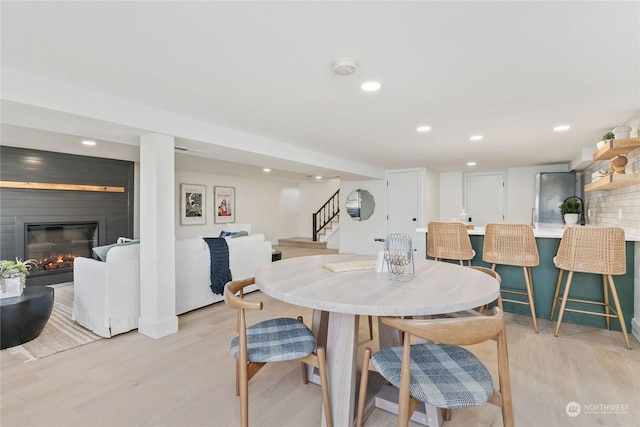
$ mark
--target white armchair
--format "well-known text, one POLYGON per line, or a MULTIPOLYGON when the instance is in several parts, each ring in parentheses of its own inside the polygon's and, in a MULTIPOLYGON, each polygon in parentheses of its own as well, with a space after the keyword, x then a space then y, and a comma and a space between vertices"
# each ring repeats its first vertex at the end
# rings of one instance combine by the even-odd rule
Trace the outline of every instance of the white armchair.
POLYGON ((140 265, 139 244, 131 244, 124 246, 116 246, 110 249, 105 262, 79 257, 74 260, 74 299, 72 319, 104 338, 129 331, 138 327, 138 319, 140 315, 140 265))

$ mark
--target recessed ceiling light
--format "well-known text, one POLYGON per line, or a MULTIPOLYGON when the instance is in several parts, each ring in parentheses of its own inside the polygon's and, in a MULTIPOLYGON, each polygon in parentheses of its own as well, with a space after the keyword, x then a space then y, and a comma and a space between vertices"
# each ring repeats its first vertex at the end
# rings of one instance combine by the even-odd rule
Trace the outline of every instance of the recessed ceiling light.
POLYGON ((560 125, 553 128, 554 131, 564 131, 570 129, 570 125, 560 125))
POLYGON ((366 82, 361 85, 361 89, 364 91, 376 91, 380 89, 382 85, 378 82, 372 81, 370 82, 366 82))
POLYGON ((431 127, 429 126, 420 126, 415 129, 419 132, 426 132, 431 130, 431 127))
POLYGON ((267 168, 264 168, 263 171, 266 172, 271 172, 271 169, 267 168))
POLYGON ((481 135, 474 135, 476 136, 471 136, 470 139, 472 141, 478 141, 483 139, 483 136, 481 135))
POLYGON ((468 161, 467 166, 476 166, 476 162, 469 162, 468 161))
POLYGON ((88 146, 95 146, 96 144, 96 142, 88 140, 84 140, 83 142, 82 140, 82 144, 88 146))
POLYGON ((322 178, 322 176, 315 176, 316 181, 317 180, 321 180, 322 178))

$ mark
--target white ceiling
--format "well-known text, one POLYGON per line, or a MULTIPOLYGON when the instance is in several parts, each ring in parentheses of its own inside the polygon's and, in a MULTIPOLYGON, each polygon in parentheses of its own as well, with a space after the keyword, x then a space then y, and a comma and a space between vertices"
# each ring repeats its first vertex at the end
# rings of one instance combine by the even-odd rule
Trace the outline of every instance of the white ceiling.
POLYGON ((194 139, 192 129, 174 132, 176 145, 194 148, 198 156, 223 160, 213 163, 187 155, 176 156, 178 165, 188 169, 260 173, 263 165, 285 180, 320 174, 348 179, 376 176, 376 170, 423 167, 436 171, 476 172, 572 161, 584 147, 593 147, 601 135, 640 113, 640 1, 452 2, 350 2, 155 2, 1 2, 2 144, 80 153, 136 159, 139 136, 151 132, 167 133, 163 126, 142 126, 143 117, 115 121, 115 112, 65 107, 74 100, 55 101, 52 93, 14 84, 13 73, 47 79, 53 83, 160 110, 196 124, 214 125, 237 132, 226 139, 212 131, 194 139), (352 76, 337 76, 331 69, 334 60, 353 57, 360 67, 352 76), (358 86, 366 80, 380 80, 383 89, 375 93, 363 93, 358 86), (101 141, 91 152, 77 144, 82 137, 101 141), (553 132, 553 126, 569 123, 571 130, 561 133, 553 132), (414 130, 424 123, 433 129, 422 135, 414 130), (481 142, 468 141, 475 133, 485 136, 481 142), (465 166, 468 161, 478 162, 476 167, 465 166))

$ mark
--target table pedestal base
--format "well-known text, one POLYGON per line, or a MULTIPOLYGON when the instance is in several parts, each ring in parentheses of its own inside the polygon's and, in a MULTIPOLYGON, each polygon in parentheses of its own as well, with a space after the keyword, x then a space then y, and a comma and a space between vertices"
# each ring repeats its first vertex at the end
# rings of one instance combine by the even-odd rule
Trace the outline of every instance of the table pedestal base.
MULTIPOLYGON (((419 404, 416 410, 411 417, 411 421, 430 427, 440 427, 444 421, 443 410, 427 404, 419 404)), ((398 413, 398 389, 392 386, 385 384, 380 389, 375 396, 375 406, 379 408, 397 415, 398 413)))
MULTIPOLYGON (((398 415, 398 389, 390 385, 376 372, 369 372, 369 378, 366 402, 364 412, 364 421, 376 407, 398 415)), ((412 416, 410 420, 428 427, 441 427, 444 420, 442 409, 426 404, 420 404, 412 416)), ((329 319, 329 313, 318 310, 314 310, 312 322, 312 329, 317 338, 318 345, 326 345, 329 319)), ((378 324, 380 347, 385 348, 400 345, 400 335, 398 330, 386 326, 379 322, 378 324)), ((319 369, 307 364, 307 374, 310 382, 320 385, 319 369)), ((356 381, 356 388, 355 399, 359 395, 360 375, 358 373, 356 381)), ((358 316, 355 316, 355 330, 358 331, 358 316)), ((355 411, 352 425, 355 425, 355 411)))

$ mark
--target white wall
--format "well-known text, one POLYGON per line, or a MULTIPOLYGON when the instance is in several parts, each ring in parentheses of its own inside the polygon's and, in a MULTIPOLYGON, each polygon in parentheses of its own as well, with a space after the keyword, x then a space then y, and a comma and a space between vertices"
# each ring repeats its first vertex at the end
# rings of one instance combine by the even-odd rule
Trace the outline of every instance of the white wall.
POLYGON ((386 180, 367 180, 365 181, 341 181, 340 188, 340 208, 343 213, 340 218, 340 253, 349 253, 369 255, 377 255, 378 251, 382 249, 382 243, 375 242, 373 238, 384 238, 386 235, 386 180), (346 197, 355 189, 365 189, 373 195, 375 202, 375 207, 372 215, 369 219, 362 221, 357 221, 351 218, 346 212, 346 197))
POLYGON ((436 221, 440 219, 441 195, 440 189, 441 175, 439 173, 426 170, 424 182, 424 217, 423 224, 419 224, 419 227, 426 227, 429 221, 436 221))
POLYGON ((507 204, 505 212, 505 222, 512 223, 519 223, 532 224, 532 211, 535 207, 536 187, 536 175, 541 172, 569 172, 568 164, 557 164, 555 165, 546 165, 529 167, 513 168, 507 169, 506 180, 505 184, 506 188, 506 198, 507 204))
POLYGON ((461 208, 464 204, 463 193, 463 172, 453 172, 449 173, 440 173, 440 187, 439 200, 440 204, 439 217, 437 220, 445 221, 451 218, 458 218, 461 208))
MULTIPOLYGON (((341 211, 346 212, 345 201, 350 192, 357 189, 363 189, 369 191, 373 196, 376 204, 373 215, 366 221, 355 221, 346 214, 341 215, 340 224, 340 252, 371 255, 377 255, 378 251, 383 250, 383 244, 372 239, 377 238, 385 238, 387 234, 387 191, 386 180, 367 180, 363 181, 341 181, 340 200, 341 211)), ((440 193, 440 180, 441 174, 424 169, 418 169, 419 177, 422 181, 419 186, 423 192, 423 202, 419 210, 420 222, 416 223, 416 228, 425 227, 428 221, 437 219, 440 207, 439 197, 440 193)), ((425 242, 421 241, 416 244, 421 253, 426 254, 425 242)))
MULTIPOLYGON (((541 172, 569 172, 568 164, 557 164, 507 169, 505 180, 506 193, 505 222, 512 223, 522 223, 531 224, 532 210, 535 206, 535 183, 536 175, 541 172)), ((464 176, 462 172, 440 173, 440 210, 439 219, 447 221, 451 218, 457 218, 463 204, 464 176)))
POLYGON ((235 208, 236 214, 235 223, 252 223, 252 233, 263 233, 272 244, 277 244, 277 238, 296 236, 298 231, 298 220, 300 208, 300 189, 297 184, 286 183, 275 181, 261 180, 232 176, 176 170, 175 179, 176 239, 182 239, 190 237, 217 237, 225 224, 214 224, 214 204, 213 198, 214 186, 235 187, 235 208), (180 183, 206 185, 206 225, 180 225, 179 205, 180 183))
MULTIPOLYGON (((376 200, 376 208, 372 219, 358 223, 345 214, 340 218, 339 246, 340 252, 371 253, 373 247, 363 239, 363 234, 369 236, 384 237, 386 224, 386 188, 383 180, 349 181, 330 180, 320 183, 304 183, 299 185, 273 181, 257 180, 240 177, 176 170, 176 238, 199 236, 217 236, 225 225, 213 223, 213 189, 215 185, 236 187, 236 223, 252 222, 252 232, 265 234, 272 244, 277 244, 277 238, 301 236, 311 237, 311 214, 339 187, 341 191, 341 210, 345 213, 344 200, 353 189, 362 188, 369 190, 376 200), (206 185, 207 208, 205 225, 195 225, 183 226, 179 224, 179 183, 200 184, 206 185), (356 242, 365 244, 360 249, 356 242)), ((458 215, 463 199, 464 176, 462 172, 438 173, 427 170, 425 176, 425 217, 423 227, 431 220, 447 220, 458 215)), ((506 222, 530 223, 535 200, 535 175, 540 172, 563 172, 568 170, 566 164, 507 169, 506 186, 507 195, 506 222)), ((136 163, 136 191, 134 215, 134 237, 139 237, 139 178, 139 165, 136 163)))

